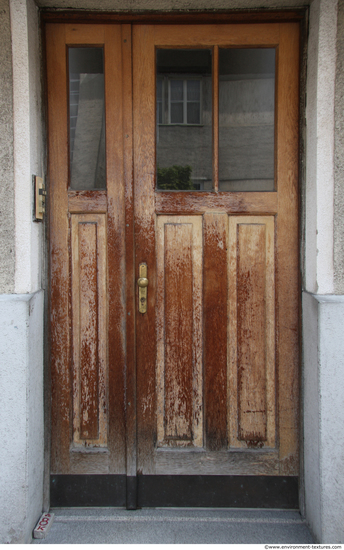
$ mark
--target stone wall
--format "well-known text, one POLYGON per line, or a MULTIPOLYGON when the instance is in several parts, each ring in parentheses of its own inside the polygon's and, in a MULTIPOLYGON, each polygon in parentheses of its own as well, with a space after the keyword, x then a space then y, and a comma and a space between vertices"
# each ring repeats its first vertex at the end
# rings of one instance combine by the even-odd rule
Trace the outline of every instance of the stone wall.
POLYGON ((335 143, 335 174, 334 197, 334 281, 336 294, 344 294, 344 0, 338 0, 337 47, 336 77, 335 98, 335 131, 334 135, 335 143))
POLYGON ((14 188, 13 163, 13 108, 12 99, 13 95, 12 74, 12 56, 9 0, 0 0, 0 259, 0 293, 9 293, 13 291, 14 287, 15 254, 14 188))

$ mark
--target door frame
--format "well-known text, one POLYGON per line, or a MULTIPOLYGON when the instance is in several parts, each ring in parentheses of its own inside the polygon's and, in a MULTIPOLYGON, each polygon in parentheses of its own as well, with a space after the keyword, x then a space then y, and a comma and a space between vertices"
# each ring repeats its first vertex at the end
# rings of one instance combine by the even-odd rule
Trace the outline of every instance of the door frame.
MULTIPOLYGON (((302 8, 293 10, 263 11, 252 13, 252 10, 244 10, 240 12, 225 11, 220 13, 211 14, 204 12, 190 15, 182 13, 142 14, 89 13, 75 11, 58 13, 48 10, 42 11, 41 16, 43 31, 46 23, 98 23, 107 22, 128 23, 125 27, 130 28, 131 23, 157 23, 161 24, 206 23, 220 23, 297 22, 301 24, 301 54, 305 58, 306 46, 307 9, 302 8)), ((127 120, 122 132, 128 136, 128 147, 124 149, 124 169, 126 173, 125 179, 128 186, 126 197, 129 206, 126 221, 127 228, 125 240, 126 248, 126 264, 134 266, 134 245, 133 212, 129 205, 132 201, 133 193, 132 159, 129 151, 132 151, 132 120, 127 120)), ((135 399, 135 327, 134 316, 131 316, 127 328, 126 349, 129 362, 132 366, 132 373, 129 377, 128 395, 135 399)), ((300 91, 301 101, 300 120, 304 119, 304 99, 305 65, 301 58, 300 91)), ((299 183, 302 177, 303 126, 300 124, 299 143, 299 183)), ((134 284, 128 284, 126 288, 134 290, 127 293, 127 307, 135 307, 135 297, 134 284)), ((126 442, 132 446, 135 445, 135 438, 134 429, 126 442)), ((131 75, 124 71, 123 78, 127 80, 128 90, 131 83, 131 75)), ((134 488, 130 486, 130 479, 127 488, 127 499, 131 493, 134 500, 134 488)), ((49 331, 47 333, 48 347, 46 364, 49 364, 50 345, 49 331)), ((50 302, 46 316, 46 326, 50 324, 50 302)), ((128 48, 123 56, 124 67, 126 56, 132 56, 128 48)), ((49 471, 47 467, 45 484, 47 493, 49 471)), ((300 414, 300 443, 302 439, 302 418, 300 414)), ((302 203, 300 200, 299 222, 302 218, 302 203)), ((48 424, 51 416, 51 408, 47 404, 48 412, 48 424)), ((49 439, 49 429, 46 422, 46 439, 49 439)), ((124 101, 132 101, 130 95, 125 95, 124 101)), ((301 318, 301 292, 299 298, 300 320, 301 318)), ((302 485, 302 469, 300 469, 300 482, 299 489, 302 485)), ((51 392, 49 375, 47 375, 49 390, 51 392)), ((135 272, 132 268, 132 278, 135 279, 135 272)), ((300 358, 302 354, 302 349, 300 345, 300 358)), ((301 195, 301 186, 299 186, 299 194, 301 195)), ((302 454, 302 444, 299 447, 302 454)), ((49 226, 49 212, 47 222, 49 226)), ((50 291, 50 280, 48 287, 50 291)), ((301 414, 302 410, 300 406, 299 408, 301 414)))

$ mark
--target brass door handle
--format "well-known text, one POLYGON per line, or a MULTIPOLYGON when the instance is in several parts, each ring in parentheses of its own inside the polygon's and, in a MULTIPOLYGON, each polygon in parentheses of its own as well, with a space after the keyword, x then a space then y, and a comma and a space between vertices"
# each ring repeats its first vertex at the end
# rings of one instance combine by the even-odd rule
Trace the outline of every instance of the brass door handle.
POLYGON ((148 286, 148 279, 145 277, 140 277, 137 282, 137 283, 140 288, 144 288, 148 286))
POLYGON ((147 270, 147 264, 142 262, 139 266, 139 277, 137 281, 137 284, 139 288, 139 312, 143 314, 147 312, 147 289, 148 285, 147 270))

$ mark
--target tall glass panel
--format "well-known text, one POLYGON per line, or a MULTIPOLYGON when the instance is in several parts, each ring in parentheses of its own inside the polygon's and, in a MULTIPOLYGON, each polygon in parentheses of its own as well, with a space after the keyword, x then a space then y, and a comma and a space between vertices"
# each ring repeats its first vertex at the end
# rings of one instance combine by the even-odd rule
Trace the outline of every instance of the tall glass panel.
POLYGON ((190 49, 171 49, 167 50, 159 49, 157 53, 157 78, 156 89, 157 111, 156 120, 157 128, 156 132, 157 140, 157 188, 161 190, 212 190, 212 51, 207 49, 200 50, 190 49))
POLYGON ((106 187, 105 140, 105 117, 103 48, 78 48, 70 47, 69 52, 69 85, 70 107, 70 188, 76 190, 97 189, 106 187))
POLYGON ((274 126, 275 96, 275 49, 220 49, 219 54, 219 190, 224 191, 274 191, 274 126))

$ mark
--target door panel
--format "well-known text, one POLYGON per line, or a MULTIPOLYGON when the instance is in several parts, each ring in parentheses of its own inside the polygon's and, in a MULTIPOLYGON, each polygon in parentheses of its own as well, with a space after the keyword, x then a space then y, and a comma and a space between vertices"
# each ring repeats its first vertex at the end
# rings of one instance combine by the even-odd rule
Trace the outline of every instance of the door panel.
MULTIPOLYGON (((233 506, 294 506, 297 499, 299 397, 298 299, 298 97, 299 25, 293 23, 208 25, 52 24, 46 24, 49 140, 50 321, 52 396, 52 505, 124 505, 128 507, 172 505, 233 506), (219 170, 219 89, 221 48, 275 48, 275 115, 246 112, 220 119, 233 125, 274 119, 274 172, 270 191, 222 192, 219 170), (194 132, 187 118, 190 81, 199 79, 200 98, 203 92, 212 97, 212 107, 193 127, 212 126, 212 165, 206 184, 189 185, 189 191, 157 190, 156 49, 211 49, 212 75, 183 75, 184 122, 178 128, 178 135, 194 132), (68 78, 68 47, 103 48, 105 99, 106 189, 93 189, 70 189, 68 78), (148 265, 147 313, 140 313, 137 280, 141 263, 148 265)), ((76 116, 89 117, 88 128, 92 127, 91 104, 84 103, 76 116)), ((169 143, 170 119, 164 118, 165 145, 169 143)), ((240 171, 232 178, 238 186, 240 171)), ((160 77, 179 79, 177 74, 160 77)))
MULTIPOLYGON (((137 314, 137 342, 138 471, 143 475, 202 474, 250 474, 295 475, 298 471, 298 346, 291 335, 297 334, 298 315, 295 303, 298 299, 297 237, 298 233, 297 198, 297 115, 298 25, 290 24, 238 26, 135 26, 133 30, 133 81, 134 145, 135 203, 136 263, 147 262, 149 277, 147 314, 137 314), (213 164, 213 192, 171 191, 157 190, 155 177, 155 48, 204 48, 213 46, 213 64, 218 63, 218 47, 272 47, 276 48, 275 135, 275 192, 219 192, 218 139, 214 137, 213 164), (203 338, 195 338, 196 325, 191 326, 191 311, 197 307, 198 296, 191 253, 191 219, 202 227, 202 274, 197 275, 203 286, 200 311, 203 338), (294 315, 290 317, 289 299, 294 305, 294 315), (291 119, 295 122, 294 130, 289 132, 291 119), (286 393, 283 386, 287 377, 289 381, 286 393), (193 403, 189 400, 193 381, 193 403), (293 411, 288 414, 288 399, 293 411), (288 264, 289 275, 283 271, 288 264), (204 367, 198 371, 199 362, 204 367), (189 311, 184 315, 183 306, 189 311)), ((218 133, 218 66, 213 66, 213 136, 218 133)), ((197 314, 193 322, 200 322, 197 314)))
POLYGON ((107 276, 105 214, 72 214, 71 219, 72 306, 72 338, 73 360, 73 442, 76 449, 88 446, 107 447, 107 437, 108 368, 107 355, 107 276))
POLYGON ((275 402, 276 398, 275 369, 275 274, 274 247, 274 218, 262 216, 229 216, 230 245, 229 250, 229 290, 228 294, 229 328, 229 397, 228 421, 230 432, 230 448, 275 448, 276 428, 275 402))
POLYGON ((202 333, 203 302, 202 297, 202 258, 203 254, 202 231, 202 216, 184 217, 174 217, 158 216, 157 221, 157 304, 157 351, 156 374, 157 400, 157 447, 203 447, 203 417, 202 410, 203 392, 202 355, 201 351, 203 342, 202 333))
MULTIPOLYGON (((124 388, 125 336, 123 328, 125 321, 125 212, 124 205, 122 99, 122 38, 120 26, 48 24, 46 28, 48 97, 49 149, 50 280, 51 288, 50 313, 52 396, 52 440, 51 470, 53 474, 79 474, 83 473, 125 474, 125 419, 124 388), (77 46, 100 47, 104 48, 106 142, 106 190, 89 189, 76 191, 70 189, 68 134, 68 79, 67 48, 77 46)), ((86 96, 85 108, 80 110, 79 117, 93 117, 86 96)))

